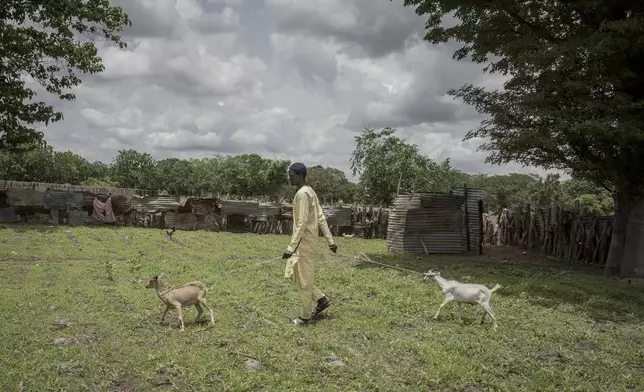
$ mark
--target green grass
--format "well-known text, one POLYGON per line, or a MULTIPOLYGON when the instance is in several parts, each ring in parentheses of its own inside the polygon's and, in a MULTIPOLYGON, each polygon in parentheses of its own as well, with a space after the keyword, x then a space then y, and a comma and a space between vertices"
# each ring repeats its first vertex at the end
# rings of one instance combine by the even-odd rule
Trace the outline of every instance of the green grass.
POLYGON ((501 258, 493 248, 484 256, 404 256, 387 253, 385 241, 338 238, 339 255, 331 254, 320 239, 320 259, 316 274, 319 286, 335 300, 325 316, 311 326, 299 327, 287 323, 300 309, 296 292, 282 277, 284 265, 281 261, 226 275, 230 271, 281 255, 290 237, 286 236, 196 232, 175 232, 175 236, 184 246, 167 240, 161 230, 70 227, 49 228, 11 225, 0 228, 0 305, 4 313, 0 320, 0 391, 65 391, 404 391, 629 391, 644 390, 644 296, 641 289, 602 277, 595 271, 582 271, 508 251, 501 258), (352 258, 361 250, 378 262, 421 271, 437 267, 445 277, 494 286, 497 282, 505 286, 493 296, 492 306, 499 320, 499 330, 493 331, 489 320, 480 326, 480 310, 465 305, 463 324, 457 321, 456 305, 445 306, 438 320, 432 318, 444 296, 435 285, 422 284, 421 275, 357 262, 352 258), (162 271, 169 286, 200 278, 209 288, 208 299, 215 309, 216 324, 194 323, 195 307, 185 310, 186 330, 179 333, 177 315, 171 310, 162 326, 159 321, 164 307, 153 291, 144 287, 150 277, 162 271), (248 370, 251 357, 263 364, 259 371, 248 370), (77 242, 72 241, 64 231, 69 229, 77 242))

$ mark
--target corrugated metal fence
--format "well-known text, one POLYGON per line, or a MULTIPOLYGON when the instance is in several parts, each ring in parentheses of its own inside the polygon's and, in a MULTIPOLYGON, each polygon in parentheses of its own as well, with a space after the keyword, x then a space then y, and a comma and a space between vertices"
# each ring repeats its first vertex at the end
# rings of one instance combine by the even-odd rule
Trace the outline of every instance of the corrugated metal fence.
MULTIPOLYGON (((164 228, 174 227, 180 230, 220 230, 283 234, 290 234, 292 230, 292 207, 287 204, 229 200, 219 200, 215 198, 192 198, 164 195, 138 196, 133 189, 105 188, 55 184, 28 183, 0 181, 0 222, 19 222, 80 225, 85 224, 107 224, 92 218, 95 199, 103 203, 110 197, 117 221, 112 224, 164 228)), ((481 190, 454 188, 450 194, 419 193, 399 196, 392 210, 367 206, 325 206, 323 210, 333 234, 370 238, 387 238, 392 250, 408 252, 445 253, 477 252, 481 245, 480 200, 484 197, 481 190)))
MULTIPOLYGON (((51 224, 89 225, 110 224, 144 227, 167 228, 174 227, 180 230, 220 230, 282 234, 290 234, 292 230, 292 205, 276 203, 262 203, 254 201, 222 200, 215 198, 189 198, 184 196, 156 195, 140 196, 134 189, 104 188, 68 185, 0 181, 0 221, 5 223, 16 222, 51 224), (95 198, 102 203, 106 202, 109 195, 117 222, 107 223, 92 218, 95 198)), ((325 206, 323 210, 331 229, 335 235, 350 234, 358 237, 383 238, 387 231, 374 231, 384 236, 373 235, 371 230, 366 231, 365 226, 373 224, 372 216, 385 217, 379 220, 386 222, 387 210, 370 207, 346 206, 325 206)))
POLYGON ((426 193, 405 194, 398 197, 390 214, 387 235, 389 250, 408 253, 480 253, 482 249, 481 229, 483 192, 479 190, 454 188, 450 194, 426 193))

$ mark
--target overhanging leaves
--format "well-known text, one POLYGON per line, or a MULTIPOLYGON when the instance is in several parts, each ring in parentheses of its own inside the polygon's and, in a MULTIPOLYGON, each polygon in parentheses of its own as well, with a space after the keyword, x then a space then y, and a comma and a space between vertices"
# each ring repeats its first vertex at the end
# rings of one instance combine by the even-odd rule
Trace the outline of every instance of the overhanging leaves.
POLYGON ((487 65, 484 71, 506 75, 509 79, 501 91, 489 91, 469 84, 448 92, 490 116, 479 128, 468 133, 465 139, 480 138, 485 140, 481 148, 490 152, 488 162, 501 163, 516 161, 522 164, 561 169, 599 184, 634 190, 644 182, 644 169, 640 157, 644 152, 644 25, 644 2, 620 0, 517 1, 501 0, 444 0, 440 1, 406 0, 405 6, 415 6, 418 14, 428 16, 426 41, 438 43, 456 40, 464 45, 453 54, 456 59, 470 58, 475 62, 487 65), (455 17, 459 23, 446 29, 441 24, 445 16, 455 17))
POLYGON ((35 124, 60 121, 64 116, 51 106, 41 101, 32 102, 36 99, 35 85, 40 85, 46 92, 64 100, 72 100, 76 97, 70 90, 82 82, 76 73, 97 73, 105 70, 95 44, 98 39, 123 48, 127 45, 116 33, 131 22, 121 8, 112 6, 108 0, 54 0, 48 1, 26 0, 5 0, 0 10, 0 137, 0 149, 23 150, 38 146, 44 135, 33 128, 35 124))

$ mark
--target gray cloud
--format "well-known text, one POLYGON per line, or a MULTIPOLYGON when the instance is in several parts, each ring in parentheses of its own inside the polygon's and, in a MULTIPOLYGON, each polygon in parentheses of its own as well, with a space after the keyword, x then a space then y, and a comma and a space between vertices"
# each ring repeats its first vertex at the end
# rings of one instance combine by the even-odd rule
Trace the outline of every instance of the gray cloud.
POLYGON ((494 167, 484 164, 485 155, 475 150, 480 142, 462 142, 462 137, 482 120, 474 110, 444 96, 446 89, 468 83, 498 86, 503 79, 483 75, 479 66, 450 59, 455 46, 435 47, 422 42, 424 20, 398 1, 280 0, 248 3, 237 0, 114 0, 129 13, 134 25, 123 34, 129 43, 126 51, 111 47, 100 47, 106 70, 101 74, 83 76, 84 83, 76 89, 77 99, 71 103, 47 99, 65 112, 65 121, 44 128, 47 140, 56 148, 72 150, 92 160, 111 161, 119 149, 132 148, 152 154, 156 158, 200 158, 217 154, 257 153, 264 156, 335 166, 349 173, 349 158, 354 146, 354 137, 366 127, 378 128, 390 126, 398 129, 401 136, 419 145, 421 151, 438 160, 450 158, 456 167, 471 172, 502 172, 507 169, 522 170, 519 166, 494 167))
POLYGON ((400 1, 377 0, 367 2, 359 0, 311 0, 307 1, 291 0, 267 0, 266 4, 269 9, 279 31, 312 36, 330 36, 363 52, 364 56, 379 57, 395 52, 403 51, 408 38, 416 33, 422 32, 424 25, 424 19, 416 15, 412 8, 404 8, 400 1))

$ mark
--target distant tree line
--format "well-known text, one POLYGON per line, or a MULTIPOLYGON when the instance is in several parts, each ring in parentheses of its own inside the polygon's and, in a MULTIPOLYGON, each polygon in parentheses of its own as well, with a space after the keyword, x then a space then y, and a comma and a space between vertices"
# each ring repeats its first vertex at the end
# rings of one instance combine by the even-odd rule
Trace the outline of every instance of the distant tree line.
MULTIPOLYGON (((586 213, 612 214, 613 200, 608 190, 599 188, 586 181, 575 179, 563 181, 556 175, 550 175, 545 178, 535 175, 514 173, 507 175, 466 174, 454 169, 448 160, 438 163, 419 152, 418 147, 397 137, 394 129, 386 128, 380 131, 366 130, 356 138, 356 147, 351 157, 351 168, 360 178, 358 183, 350 182, 342 170, 318 165, 309 168, 308 181, 325 203, 339 202, 390 206, 398 193, 417 191, 448 192, 453 185, 482 189, 486 192, 485 203, 487 211, 496 211, 502 208, 515 208, 528 203, 535 207, 553 204, 572 207, 576 200, 586 213)), ((172 158, 156 160, 149 154, 130 149, 120 151, 111 163, 92 162, 70 151, 56 151, 49 145, 25 151, 0 150, 0 179, 8 180, 131 188, 171 194, 202 196, 210 195, 249 198, 264 198, 277 201, 291 198, 294 190, 288 185, 286 173, 291 161, 263 158, 255 153, 232 156, 217 155, 210 158, 194 159, 182 159, 172 158)))

